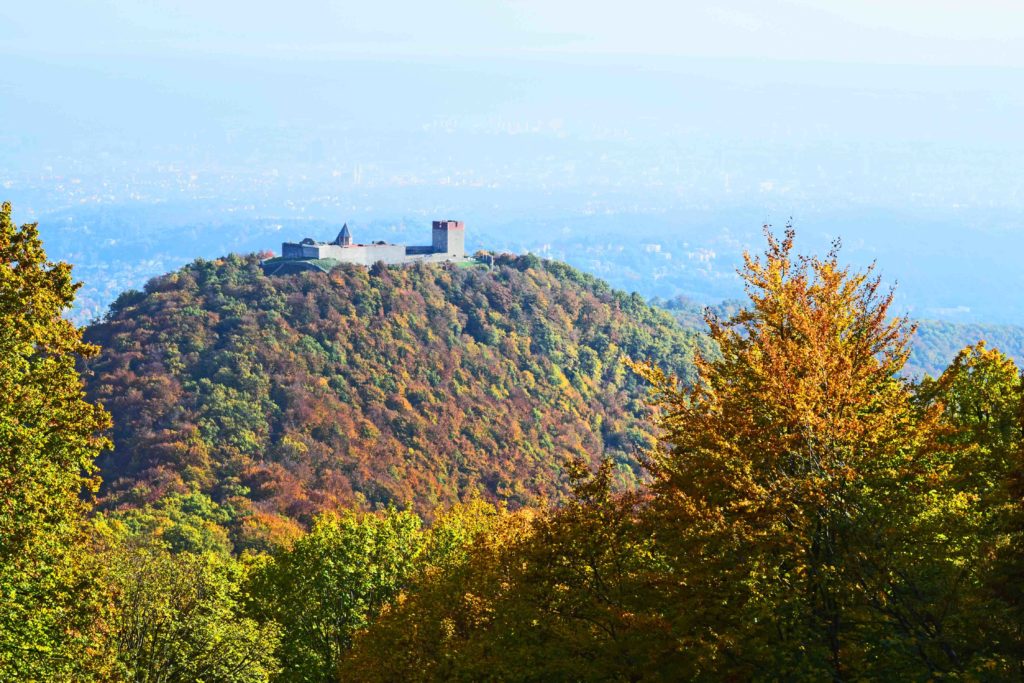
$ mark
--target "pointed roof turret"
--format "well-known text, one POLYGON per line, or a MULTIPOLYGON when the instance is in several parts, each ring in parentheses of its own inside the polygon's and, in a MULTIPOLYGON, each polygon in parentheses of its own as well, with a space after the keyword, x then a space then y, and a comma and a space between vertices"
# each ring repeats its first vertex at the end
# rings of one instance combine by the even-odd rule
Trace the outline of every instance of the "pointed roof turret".
POLYGON ((350 246, 352 243, 351 233, 346 222, 335 240, 335 244, 342 246, 350 246))

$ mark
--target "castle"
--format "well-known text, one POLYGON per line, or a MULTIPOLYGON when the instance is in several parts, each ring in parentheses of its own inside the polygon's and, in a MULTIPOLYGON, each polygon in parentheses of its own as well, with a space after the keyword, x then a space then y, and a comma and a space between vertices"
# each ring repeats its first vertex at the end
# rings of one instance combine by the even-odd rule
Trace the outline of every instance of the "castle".
POLYGON ((334 241, 324 243, 307 238, 298 243, 288 242, 282 243, 282 257, 265 260, 262 265, 266 274, 281 274, 309 269, 329 270, 339 263, 350 263, 369 267, 378 262, 390 265, 402 265, 422 262, 427 263, 459 262, 467 260, 465 249, 465 230, 463 221, 444 220, 432 222, 432 244, 427 246, 406 246, 378 241, 368 244, 353 243, 351 231, 345 223, 334 241))

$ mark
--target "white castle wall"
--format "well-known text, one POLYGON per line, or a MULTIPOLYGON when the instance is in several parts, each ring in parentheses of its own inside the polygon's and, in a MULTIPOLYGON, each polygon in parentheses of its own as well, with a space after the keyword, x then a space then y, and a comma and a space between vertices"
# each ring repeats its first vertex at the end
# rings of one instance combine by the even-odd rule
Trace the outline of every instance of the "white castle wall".
POLYGON ((318 243, 311 240, 305 240, 301 243, 283 243, 282 248, 282 256, 286 259, 333 259, 343 263, 350 263, 369 267, 378 262, 390 265, 417 263, 441 263, 465 259, 464 234, 463 223, 454 221, 435 221, 433 229, 433 244, 429 246, 409 246, 389 244, 349 245, 344 246, 334 243, 318 243))
POLYGON ((389 264, 398 264, 403 262, 405 258, 405 247, 401 245, 384 244, 380 245, 359 245, 341 246, 328 244, 326 245, 318 245, 318 255, 313 258, 328 258, 337 260, 344 263, 352 263, 366 266, 370 266, 379 261, 389 264))

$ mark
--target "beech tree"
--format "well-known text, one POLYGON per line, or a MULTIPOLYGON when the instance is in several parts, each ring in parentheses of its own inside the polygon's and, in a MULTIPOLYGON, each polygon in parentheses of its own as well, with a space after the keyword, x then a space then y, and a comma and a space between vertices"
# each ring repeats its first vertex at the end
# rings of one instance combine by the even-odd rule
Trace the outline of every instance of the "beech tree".
POLYGON ((1020 372, 1012 360, 983 341, 963 349, 938 379, 925 378, 919 389, 919 400, 941 409, 942 421, 934 439, 945 455, 952 490, 946 497, 970 501, 950 525, 939 530, 944 538, 951 539, 959 558, 954 575, 957 589, 946 594, 946 604, 956 607, 959 619, 953 623, 965 665, 980 676, 1019 679, 1024 673, 1024 624, 1021 595, 1021 580, 1024 575, 1024 527, 1021 523, 1024 500, 1021 489, 1024 454, 1024 392, 1020 372))
POLYGON ((906 586, 907 569, 936 547, 920 544, 914 535, 924 521, 957 513, 928 496, 942 481, 926 442, 938 415, 915 404, 909 383, 897 376, 907 357, 912 327, 903 319, 889 317, 893 294, 885 291, 871 268, 859 273, 838 263, 838 243, 824 258, 796 256, 793 249, 794 233, 789 226, 781 240, 766 228, 768 248, 761 258, 747 254, 741 271, 750 304, 726 320, 707 317, 719 356, 698 359, 698 381, 685 389, 649 366, 639 368, 660 391, 660 423, 666 445, 650 454, 655 514, 674 551, 679 598, 689 609, 677 617, 677 630, 697 661, 697 672, 754 676, 766 666, 780 676, 839 679, 881 671, 918 676, 960 666, 955 653, 943 637, 942 616, 906 586))
POLYGON ((93 462, 107 441, 99 434, 110 424, 104 409, 85 401, 76 363, 97 353, 96 347, 83 343, 81 331, 62 316, 73 303, 78 284, 73 283, 69 264, 49 262, 35 224, 15 226, 9 202, 0 207, 0 492, 0 678, 53 680, 68 675, 81 661, 81 652, 90 644, 86 593, 91 583, 74 557, 89 496, 98 483, 93 462))
POLYGON ((282 548, 256 566, 247 585, 250 615, 264 622, 276 622, 282 626, 282 637, 278 655, 287 681, 323 681, 332 678, 342 656, 350 646, 354 635, 376 617, 410 580, 417 567, 417 558, 425 551, 420 519, 414 513, 389 510, 381 515, 347 513, 341 516, 325 513, 317 518, 310 533, 299 539, 289 548, 282 548))
POLYGON ((107 646, 116 662, 116 679, 149 683, 166 683, 200 681, 229 681, 241 683, 267 682, 279 669, 274 653, 279 639, 279 627, 273 622, 260 624, 242 615, 240 590, 245 568, 241 562, 212 552, 170 552, 164 543, 147 535, 128 537, 122 534, 114 538, 104 554, 104 588, 115 607, 108 617, 109 641, 107 646))

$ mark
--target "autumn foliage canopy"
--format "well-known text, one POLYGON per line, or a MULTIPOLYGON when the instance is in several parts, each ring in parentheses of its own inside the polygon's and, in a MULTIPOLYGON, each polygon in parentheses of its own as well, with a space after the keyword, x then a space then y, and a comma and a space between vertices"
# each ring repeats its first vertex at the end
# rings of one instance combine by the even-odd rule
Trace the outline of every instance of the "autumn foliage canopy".
POLYGON ((5 204, 0 222, 0 680, 164 681, 791 680, 1020 680, 1024 675, 1024 396, 1019 368, 984 342, 963 349, 939 377, 912 381, 901 375, 915 328, 892 312, 893 297, 876 274, 842 265, 837 246, 822 258, 796 254, 793 231, 765 232, 768 248, 740 268, 749 301, 729 316, 707 315, 707 336, 681 330, 666 314, 562 265, 527 257, 498 257, 493 268, 354 268, 275 279, 262 276, 255 257, 200 261, 120 298, 106 319, 83 334, 62 317, 75 296, 69 265, 48 263, 34 225, 16 227, 5 204))

